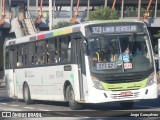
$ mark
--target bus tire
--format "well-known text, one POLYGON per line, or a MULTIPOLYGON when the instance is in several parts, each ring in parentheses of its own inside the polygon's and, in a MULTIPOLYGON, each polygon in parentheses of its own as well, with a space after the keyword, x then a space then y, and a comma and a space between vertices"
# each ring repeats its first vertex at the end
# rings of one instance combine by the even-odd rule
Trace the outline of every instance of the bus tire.
POLYGON ((66 95, 68 100, 69 106, 72 110, 78 110, 82 108, 82 105, 78 103, 75 101, 75 97, 73 89, 71 85, 69 85, 66 90, 66 95))
POLYGON ((29 103, 30 105, 32 101, 31 100, 30 92, 29 88, 27 84, 25 84, 23 90, 23 96, 24 102, 28 105, 29 103))
POLYGON ((133 107, 134 103, 135 102, 131 101, 129 102, 120 102, 120 107, 121 105, 122 109, 131 109, 133 107))

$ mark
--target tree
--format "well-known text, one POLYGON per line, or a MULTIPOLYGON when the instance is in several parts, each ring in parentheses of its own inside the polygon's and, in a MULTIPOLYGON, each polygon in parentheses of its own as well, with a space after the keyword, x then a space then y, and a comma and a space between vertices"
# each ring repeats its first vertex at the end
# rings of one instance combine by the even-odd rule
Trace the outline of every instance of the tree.
POLYGON ((158 33, 154 35, 154 37, 159 38, 160 38, 160 30, 158 33))
POLYGON ((108 7, 96 7, 94 11, 92 12, 90 12, 89 16, 89 20, 108 20, 119 19, 118 13, 115 8, 113 11, 112 8, 108 7))
POLYGON ((65 20, 58 22, 57 24, 52 27, 52 29, 56 29, 65 27, 69 26, 74 25, 74 24, 67 21, 63 21, 65 20))
MULTIPOLYGON (((90 12, 89 16, 89 20, 108 20, 119 19, 118 13, 115 8, 113 11, 112 8, 108 7, 96 7, 94 11, 92 12, 90 12)), ((71 23, 67 21, 61 21, 59 22, 51 28, 54 29, 56 29, 69 26, 74 25, 74 23, 71 23)), ((76 22, 75 24, 77 24, 76 22)))

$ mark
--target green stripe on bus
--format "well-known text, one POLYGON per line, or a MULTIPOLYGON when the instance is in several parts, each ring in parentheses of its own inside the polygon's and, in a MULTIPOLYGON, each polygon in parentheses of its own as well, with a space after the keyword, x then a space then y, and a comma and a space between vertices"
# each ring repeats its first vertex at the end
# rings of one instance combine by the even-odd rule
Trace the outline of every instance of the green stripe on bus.
POLYGON ((110 84, 102 82, 101 83, 104 89, 107 90, 124 90, 135 89, 144 88, 146 86, 148 79, 149 78, 147 78, 143 80, 138 82, 125 83, 111 84, 110 84))
POLYGON ((67 34, 72 33, 72 27, 68 27, 70 28, 67 28, 55 31, 54 33, 53 31, 53 36, 57 36, 67 34))
POLYGON ((19 83, 18 79, 16 77, 16 85, 20 84, 19 83))
POLYGON ((74 86, 74 75, 72 74, 70 74, 71 81, 74 86))

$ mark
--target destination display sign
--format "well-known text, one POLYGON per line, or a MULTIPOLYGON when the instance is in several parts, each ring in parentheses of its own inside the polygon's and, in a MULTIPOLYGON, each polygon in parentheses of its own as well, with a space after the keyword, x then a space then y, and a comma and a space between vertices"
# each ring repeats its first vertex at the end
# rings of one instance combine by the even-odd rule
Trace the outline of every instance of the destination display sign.
POLYGON ((112 69, 117 69, 117 62, 110 62, 108 63, 96 63, 96 69, 99 70, 112 69))
POLYGON ((89 28, 90 33, 93 34, 102 34, 117 33, 125 33, 129 32, 127 33, 131 32, 135 33, 136 32, 142 32, 144 31, 144 27, 143 29, 142 24, 126 24, 122 23, 124 24, 106 24, 92 25, 88 26, 89 28))
POLYGON ((137 30, 137 26, 118 26, 110 27, 104 26, 101 26, 97 27, 91 27, 91 30, 92 34, 107 33, 122 32, 136 32, 137 30))

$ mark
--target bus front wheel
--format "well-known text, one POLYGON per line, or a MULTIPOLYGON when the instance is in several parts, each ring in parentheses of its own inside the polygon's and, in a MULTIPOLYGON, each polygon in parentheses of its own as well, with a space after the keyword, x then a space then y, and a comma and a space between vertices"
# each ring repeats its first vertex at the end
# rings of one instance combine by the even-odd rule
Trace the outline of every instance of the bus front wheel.
POLYGON ((130 102, 120 102, 120 106, 124 109, 131 109, 133 107, 134 103, 133 101, 128 101, 130 102))
POLYGON ((69 107, 73 110, 78 110, 82 108, 82 107, 83 106, 75 101, 75 97, 73 89, 71 85, 69 85, 66 90, 67 100, 68 98, 69 107))
POLYGON ((25 84, 23 90, 23 98, 25 103, 27 104, 31 104, 31 101, 30 92, 29 88, 27 84, 25 84))

